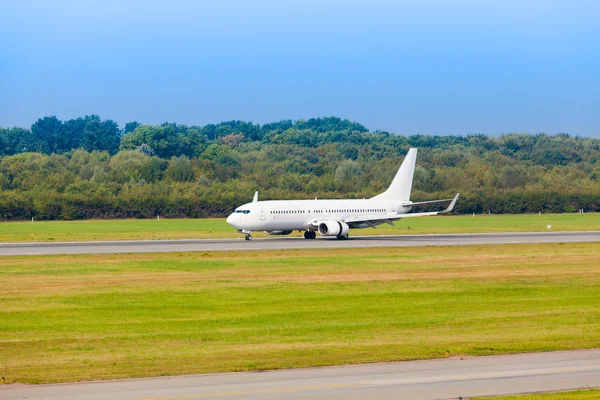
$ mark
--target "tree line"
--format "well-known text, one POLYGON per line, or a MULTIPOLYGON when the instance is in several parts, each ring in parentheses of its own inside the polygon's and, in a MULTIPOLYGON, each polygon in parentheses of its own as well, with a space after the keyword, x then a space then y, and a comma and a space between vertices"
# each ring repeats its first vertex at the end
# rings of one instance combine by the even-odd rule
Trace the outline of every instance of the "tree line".
POLYGON ((588 211, 600 211, 600 139, 576 137, 566 135, 524 134, 449 136, 397 135, 382 131, 370 132, 360 124, 335 117, 293 121, 287 120, 262 125, 240 121, 231 121, 203 126, 190 126, 167 123, 155 126, 130 122, 122 129, 113 121, 91 115, 62 122, 54 116, 41 118, 30 128, 0 128, 0 220, 30 219, 136 218, 225 216, 236 206, 251 200, 254 191, 259 190, 261 199, 370 197, 384 190, 391 181, 408 147, 418 147, 419 153, 413 187, 413 201, 449 196, 462 192, 456 212, 477 213, 573 212, 581 208, 588 211))

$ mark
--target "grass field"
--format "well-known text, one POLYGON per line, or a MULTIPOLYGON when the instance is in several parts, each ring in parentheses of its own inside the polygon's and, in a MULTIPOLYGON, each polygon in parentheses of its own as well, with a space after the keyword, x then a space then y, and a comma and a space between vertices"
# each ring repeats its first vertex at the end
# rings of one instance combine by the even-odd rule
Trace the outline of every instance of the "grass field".
MULTIPOLYGON (((133 240, 144 239, 169 239, 242 237, 234 228, 226 224, 225 219, 180 219, 172 220, 163 219, 159 220, 110 220, 31 222, 0 222, 0 242, 49 241, 133 240)), ((352 230, 350 235, 384 235, 441 233, 522 232, 547 231, 547 225, 551 225, 553 231, 600 230, 600 213, 582 214, 505 215, 469 215, 414 218, 397 221, 394 227, 387 225, 380 226, 375 229, 352 230)), ((267 237, 263 232, 255 232, 254 237, 267 237)), ((301 233, 295 232, 291 236, 301 236, 301 233)))
POLYGON ((478 398, 473 398, 470 400, 595 400, 600 399, 600 390, 596 389, 591 389, 589 390, 584 390, 565 392, 558 393, 538 394, 509 396, 478 398))
POLYGON ((54 382, 228 371, 236 371, 443 357, 447 349, 454 355, 481 355, 600 347, 600 243, 581 244, 520 245, 437 248, 359 249, 117 255, 97 255, 0 258, 0 372, 11 382, 54 382))

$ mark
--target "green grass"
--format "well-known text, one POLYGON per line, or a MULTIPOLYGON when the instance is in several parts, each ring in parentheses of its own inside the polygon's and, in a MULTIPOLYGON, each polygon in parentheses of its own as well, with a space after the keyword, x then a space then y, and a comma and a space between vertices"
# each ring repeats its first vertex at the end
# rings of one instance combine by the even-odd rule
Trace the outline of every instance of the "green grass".
POLYGON ((600 398, 600 390, 596 389, 592 389, 588 390, 583 390, 557 393, 539 394, 519 395, 509 396, 478 398, 472 398, 472 400, 485 400, 483 399, 492 400, 595 400, 600 398))
MULTIPOLYGON (((172 220, 163 219, 159 220, 110 220, 31 222, 0 222, 0 242, 51 241, 131 240, 146 239, 224 238, 240 236, 235 229, 225 223, 225 219, 178 219, 172 220)), ((551 225, 553 231, 600 230, 600 213, 580 214, 507 215, 469 215, 414 218, 397 221, 394 228, 386 224, 375 229, 352 230, 350 235, 396 235, 401 234, 454 233, 511 232, 522 231, 526 232, 547 231, 547 225, 551 225)), ((255 237, 267 237, 263 232, 256 232, 255 237)), ((301 236, 300 232, 294 232, 291 236, 301 236)))
POLYGON ((454 355, 482 355, 600 347, 600 244, 589 244, 484 246, 454 248, 313 250, 117 255, 97 255, 0 258, 0 369, 9 382, 54 382, 228 371, 238 371, 442 357, 447 349, 454 355))

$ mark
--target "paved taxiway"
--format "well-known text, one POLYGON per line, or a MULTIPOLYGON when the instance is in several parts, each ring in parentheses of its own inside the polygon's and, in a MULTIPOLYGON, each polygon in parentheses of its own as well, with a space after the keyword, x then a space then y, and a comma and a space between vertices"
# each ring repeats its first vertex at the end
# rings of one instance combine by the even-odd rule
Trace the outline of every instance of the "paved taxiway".
POLYGON ((380 399, 399 398, 415 400, 424 399, 455 399, 463 397, 586 388, 600 386, 600 349, 483 357, 454 358, 433 360, 259 372, 197 375, 114 381, 35 386, 13 385, 0 387, 0 397, 4 400, 29 399, 63 400, 76 399, 82 400, 101 399, 143 399, 162 400, 214 398, 267 400, 284 398, 289 399, 306 399, 310 398, 345 399, 359 398, 380 399))
POLYGON ((307 249, 340 248, 397 247, 477 245, 500 244, 538 243, 600 242, 600 231, 589 231, 585 232, 551 232, 519 233, 469 234, 375 236, 352 236, 347 240, 338 240, 334 238, 319 238, 315 240, 306 240, 302 238, 276 237, 247 241, 242 238, 236 239, 173 240, 82 242, 0 243, 0 256, 29 255, 75 254, 130 253, 205 251, 307 249))

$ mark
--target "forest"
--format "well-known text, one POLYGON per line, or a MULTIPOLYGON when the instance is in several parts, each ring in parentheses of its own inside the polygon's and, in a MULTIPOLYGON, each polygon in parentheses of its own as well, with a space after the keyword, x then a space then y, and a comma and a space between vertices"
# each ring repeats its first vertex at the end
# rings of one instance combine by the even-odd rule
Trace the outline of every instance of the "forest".
POLYGON ((243 121, 231 121, 203 126, 190 126, 167 123, 157 126, 129 122, 121 129, 116 122, 90 115, 65 121, 52 116, 38 119, 30 128, 0 128, 0 220, 38 219, 43 220, 100 218, 223 217, 239 205, 252 200, 253 191, 258 190, 260 199, 353 198, 370 197, 386 189, 410 146, 419 148, 413 187, 413 201, 452 197, 457 192, 461 193, 456 213, 518 213, 600 211, 600 139, 574 136, 518 133, 489 136, 481 134, 458 136, 399 135, 383 131, 371 132, 361 124, 334 117, 279 121, 262 125, 243 121))

